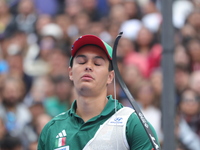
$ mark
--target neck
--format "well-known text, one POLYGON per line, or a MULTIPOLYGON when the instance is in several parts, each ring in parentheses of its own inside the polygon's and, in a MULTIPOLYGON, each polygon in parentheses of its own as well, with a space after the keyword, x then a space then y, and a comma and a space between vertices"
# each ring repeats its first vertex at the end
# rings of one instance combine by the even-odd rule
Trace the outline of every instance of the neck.
POLYGON ((85 97, 79 96, 77 99, 77 108, 76 112, 78 116, 79 115, 84 121, 85 122, 94 117, 100 114, 103 110, 108 101, 109 100, 105 97, 107 96, 93 97, 85 97))

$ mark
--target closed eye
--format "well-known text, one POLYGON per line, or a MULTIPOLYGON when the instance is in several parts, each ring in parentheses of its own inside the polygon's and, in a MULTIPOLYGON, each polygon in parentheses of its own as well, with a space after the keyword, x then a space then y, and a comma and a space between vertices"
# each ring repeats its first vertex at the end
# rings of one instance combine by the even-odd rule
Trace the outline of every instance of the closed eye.
POLYGON ((95 63, 96 66, 101 66, 101 64, 95 63))
POLYGON ((100 58, 96 58, 94 59, 94 63, 96 66, 100 66, 104 64, 105 63, 104 59, 100 58))
POLYGON ((79 64, 85 64, 86 62, 86 57, 83 55, 78 55, 76 58, 76 62, 79 64))
POLYGON ((85 64, 85 62, 78 62, 78 64, 85 64))
POLYGON ((95 56, 94 60, 94 64, 97 66, 103 66, 101 65, 105 64, 105 59, 101 56, 95 56))

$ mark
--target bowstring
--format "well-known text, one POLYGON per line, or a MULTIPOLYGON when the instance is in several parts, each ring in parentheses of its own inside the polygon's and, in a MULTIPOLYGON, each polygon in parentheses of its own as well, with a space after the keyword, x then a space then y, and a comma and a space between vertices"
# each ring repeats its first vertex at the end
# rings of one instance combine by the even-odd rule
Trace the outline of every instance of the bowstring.
MULTIPOLYGON (((113 83, 114 81, 113 87, 114 85, 114 93, 115 105, 114 103, 115 111, 115 118, 117 118, 116 111, 117 113, 117 105, 116 92, 116 82, 115 73, 114 75, 114 79, 113 83)), ((118 138, 119 137, 115 136, 116 140, 117 150, 118 150, 118 138)), ((117 132, 117 126, 118 126, 116 121, 115 130, 116 134, 117 132)))

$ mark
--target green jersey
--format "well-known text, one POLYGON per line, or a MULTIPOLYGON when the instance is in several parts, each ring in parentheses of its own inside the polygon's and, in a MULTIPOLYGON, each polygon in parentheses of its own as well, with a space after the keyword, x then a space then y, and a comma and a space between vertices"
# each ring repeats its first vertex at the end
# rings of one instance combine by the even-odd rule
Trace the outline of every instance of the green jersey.
MULTIPOLYGON (((117 101, 115 105, 115 101, 112 96, 108 96, 108 102, 105 107, 103 111, 98 115, 85 122, 76 114, 76 101, 74 101, 70 109, 66 112, 62 113, 54 118, 48 123, 46 124, 41 133, 38 143, 38 150, 82 150, 88 142, 92 139, 99 128, 106 121, 116 112, 115 107, 116 105, 117 110, 123 108, 122 104, 117 101)), ((136 113, 132 113, 128 119, 126 126, 126 137, 130 150, 152 150, 153 147, 143 126, 138 117, 136 113)), ((155 131, 151 125, 150 125, 156 138, 157 138, 155 131)))

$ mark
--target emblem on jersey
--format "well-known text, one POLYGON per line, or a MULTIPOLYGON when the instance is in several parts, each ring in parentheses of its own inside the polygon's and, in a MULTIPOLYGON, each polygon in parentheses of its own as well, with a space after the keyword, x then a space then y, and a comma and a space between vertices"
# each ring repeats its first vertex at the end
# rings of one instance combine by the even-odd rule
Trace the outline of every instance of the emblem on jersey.
POLYGON ((124 125, 125 121, 127 117, 125 116, 114 116, 109 120, 108 125, 124 125))
POLYGON ((57 137, 56 135, 55 147, 61 147, 62 147, 62 148, 56 149, 57 150, 69 150, 65 148, 67 147, 63 147, 61 146, 65 146, 66 144, 66 137, 67 135, 65 130, 62 130, 62 132, 58 133, 57 137))

